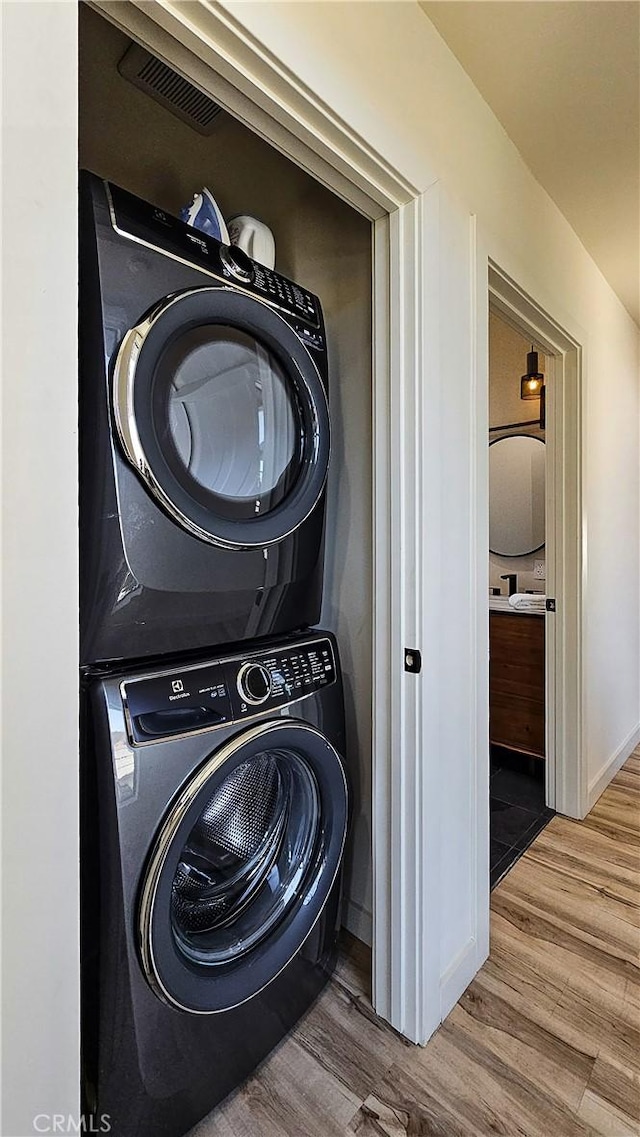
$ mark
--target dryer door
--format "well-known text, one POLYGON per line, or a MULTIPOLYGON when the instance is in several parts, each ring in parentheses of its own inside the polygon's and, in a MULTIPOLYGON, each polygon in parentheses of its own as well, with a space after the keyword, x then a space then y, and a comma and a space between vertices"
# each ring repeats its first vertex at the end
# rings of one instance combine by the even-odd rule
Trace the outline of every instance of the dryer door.
POLYGON ((310 514, 324 489, 329 457, 329 420, 325 388, 311 355, 289 324, 267 303, 228 288, 204 287, 172 296, 125 336, 117 358, 114 375, 114 412, 119 435, 125 454, 156 499, 179 525, 204 541, 229 549, 268 547, 294 532, 310 514))
POLYGON ((149 984, 164 1001, 181 1009, 202 1014, 220 1012, 245 1002, 272 981, 296 954, 317 922, 339 871, 347 824, 347 788, 341 759, 323 734, 303 722, 278 720, 259 724, 239 735, 215 752, 185 787, 169 810, 150 857, 141 891, 139 930, 142 963, 149 984))

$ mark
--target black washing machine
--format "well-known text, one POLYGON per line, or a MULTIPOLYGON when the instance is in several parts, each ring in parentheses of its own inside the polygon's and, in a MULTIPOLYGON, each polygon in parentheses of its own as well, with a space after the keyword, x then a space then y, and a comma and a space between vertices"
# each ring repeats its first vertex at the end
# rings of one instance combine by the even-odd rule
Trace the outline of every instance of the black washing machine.
POLYGON ((80 410, 81 665, 145 658, 284 633, 318 623, 321 599, 325 484, 330 450, 325 329, 319 299, 296 284, 125 191, 88 173, 81 174, 80 410))
POLYGON ((83 801, 83 1055, 85 1112, 95 1118, 107 1114, 114 1137, 179 1137, 245 1078, 306 1010, 325 983, 334 964, 342 855, 347 826, 348 794, 344 768, 344 709, 337 648, 332 635, 316 633, 248 651, 161 670, 129 672, 94 681, 85 693, 85 727, 93 760, 85 762, 83 801))

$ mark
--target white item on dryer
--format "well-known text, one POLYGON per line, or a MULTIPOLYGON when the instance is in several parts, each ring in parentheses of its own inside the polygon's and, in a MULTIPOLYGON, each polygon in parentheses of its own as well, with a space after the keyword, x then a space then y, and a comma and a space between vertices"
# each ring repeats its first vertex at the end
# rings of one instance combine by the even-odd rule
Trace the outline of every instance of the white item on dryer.
POLYGON ((235 245, 241 249, 250 257, 271 270, 275 267, 275 242, 273 234, 268 226, 256 218, 248 215, 240 215, 229 219, 227 223, 231 244, 235 245))

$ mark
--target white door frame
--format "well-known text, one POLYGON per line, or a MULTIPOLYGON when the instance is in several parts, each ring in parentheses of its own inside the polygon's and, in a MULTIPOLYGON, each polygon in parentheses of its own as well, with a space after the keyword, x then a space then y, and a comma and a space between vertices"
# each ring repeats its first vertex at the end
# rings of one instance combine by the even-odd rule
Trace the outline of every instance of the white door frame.
MULTIPOLYGON (((486 535, 488 499, 486 335, 488 267, 492 274, 495 301, 522 311, 563 368, 563 400, 548 408, 579 466, 554 472, 563 499, 557 512, 563 532, 578 531, 572 520, 580 510, 578 345, 489 260, 489 246, 476 232, 475 222, 434 177, 418 188, 384 156, 377 153, 219 4, 165 0, 93 0, 93 7, 179 71, 238 118, 374 222, 374 658, 373 739, 374 1005, 379 1013, 410 1038, 423 1043, 459 997, 488 952, 488 650, 486 535), (422 675, 406 674, 402 665, 406 646, 423 650, 422 675)), ((561 608, 555 629, 565 663, 557 671, 556 707, 576 707, 555 722, 556 748, 576 754, 556 790, 556 807, 574 815, 582 812, 584 772, 580 770, 580 667, 571 669, 569 657, 580 645, 580 552, 559 545, 549 578, 561 608)))
POLYGON ((582 657, 584 638, 583 588, 586 551, 584 547, 586 534, 582 504, 582 463, 583 405, 581 376, 582 348, 577 339, 563 328, 496 264, 489 260, 489 305, 522 333, 538 342, 552 362, 552 374, 546 390, 547 450, 546 475, 546 530, 547 544, 546 593, 556 599, 556 613, 545 616, 547 804, 562 813, 580 819, 588 810, 588 785, 582 733, 583 714, 582 657))
MULTIPOLYGON (((430 616, 424 597, 437 595, 433 565, 422 557, 422 518, 433 512, 432 487, 439 467, 438 445, 432 425, 433 448, 426 462, 423 451, 424 425, 428 418, 424 341, 427 302, 432 326, 440 324, 432 305, 439 302, 439 261, 424 261, 427 239, 435 251, 441 204, 438 194, 424 195, 260 47, 222 6, 203 3, 137 3, 94 0, 92 6, 196 84, 239 119, 374 222, 374 461, 373 764, 373 999, 377 1012, 414 1041, 425 1042, 442 1016, 438 862, 440 814, 436 769, 439 742, 434 719, 426 720, 425 707, 438 708, 438 675, 408 675, 403 666, 405 646, 426 651, 430 616)), ((470 933, 460 968, 446 975, 445 1014, 486 955, 486 936, 470 933)))

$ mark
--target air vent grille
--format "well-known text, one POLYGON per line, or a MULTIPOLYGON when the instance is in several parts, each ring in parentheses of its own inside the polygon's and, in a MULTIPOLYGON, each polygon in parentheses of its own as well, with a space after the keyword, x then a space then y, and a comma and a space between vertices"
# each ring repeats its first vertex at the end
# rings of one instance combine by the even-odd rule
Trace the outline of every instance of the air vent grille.
POLYGON ((197 131, 205 135, 211 134, 222 108, 166 64, 138 45, 132 43, 123 57, 118 68, 121 75, 158 102, 197 131))

